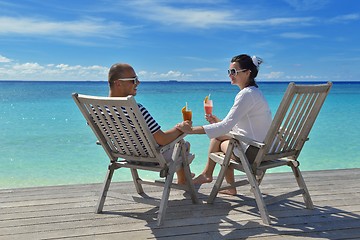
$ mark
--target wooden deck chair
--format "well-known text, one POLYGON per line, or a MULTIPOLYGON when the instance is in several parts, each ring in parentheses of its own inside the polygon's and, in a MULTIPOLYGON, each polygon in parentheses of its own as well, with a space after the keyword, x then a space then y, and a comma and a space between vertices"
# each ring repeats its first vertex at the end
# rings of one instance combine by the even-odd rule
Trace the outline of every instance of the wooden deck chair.
POLYGON ((327 84, 309 85, 298 85, 290 83, 281 102, 266 136, 264 142, 258 142, 240 135, 237 135, 231 132, 227 135, 232 136, 226 153, 213 153, 209 156, 213 161, 221 165, 220 171, 211 193, 208 199, 208 203, 213 203, 215 198, 220 190, 241 186, 246 184, 250 184, 263 222, 268 225, 271 223, 266 205, 274 203, 297 195, 302 194, 306 207, 313 210, 313 204, 309 193, 299 168, 298 157, 300 153, 318 114, 330 90, 332 83, 328 82, 327 84), (268 199, 265 201, 260 190, 259 186, 267 169, 283 166, 285 165, 291 167, 298 185, 299 189, 268 199), (223 183, 225 172, 229 165, 246 174, 246 180, 238 181, 231 185, 223 183), (241 147, 240 141, 256 147, 260 148, 254 161, 251 165, 241 147), (240 159, 237 161, 230 159, 234 147, 240 148, 240 159))
POLYGON ((164 187, 158 213, 158 225, 162 224, 164 219, 171 187, 184 190, 190 193, 193 203, 197 203, 198 201, 191 178, 188 156, 183 135, 178 138, 171 143, 165 146, 159 146, 154 139, 136 102, 132 96, 124 97, 98 97, 82 95, 74 93, 73 98, 103 148, 110 159, 110 163, 96 208, 96 213, 102 212, 104 204, 114 171, 120 168, 130 168, 136 189, 139 194, 143 193, 142 183, 164 187), (160 172, 160 178, 165 178, 165 182, 159 181, 149 181, 140 179, 137 169, 160 172), (187 182, 186 186, 173 183, 174 174, 180 167, 184 167, 187 182), (165 159, 162 153, 173 150, 172 159, 165 159))

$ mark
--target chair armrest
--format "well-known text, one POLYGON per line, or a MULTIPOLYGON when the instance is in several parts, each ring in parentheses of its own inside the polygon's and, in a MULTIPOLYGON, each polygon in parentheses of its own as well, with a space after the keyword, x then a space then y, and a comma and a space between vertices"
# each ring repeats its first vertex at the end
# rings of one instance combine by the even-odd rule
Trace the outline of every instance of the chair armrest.
POLYGON ((256 147, 261 148, 265 145, 264 143, 260 142, 244 136, 231 131, 227 134, 226 135, 239 141, 256 147))
POLYGON ((183 139, 187 134, 186 133, 182 133, 181 135, 171 142, 169 144, 161 146, 159 148, 160 153, 162 153, 174 147, 176 143, 177 143, 183 139))

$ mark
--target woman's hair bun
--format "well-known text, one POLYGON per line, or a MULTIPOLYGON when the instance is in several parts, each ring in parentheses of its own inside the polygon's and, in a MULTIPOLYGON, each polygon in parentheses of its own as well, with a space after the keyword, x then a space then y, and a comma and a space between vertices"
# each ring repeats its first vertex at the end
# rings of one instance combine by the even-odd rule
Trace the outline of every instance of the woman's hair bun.
POLYGON ((260 65, 261 64, 263 63, 263 59, 259 57, 255 56, 252 56, 252 60, 254 64, 257 68, 258 70, 260 65))

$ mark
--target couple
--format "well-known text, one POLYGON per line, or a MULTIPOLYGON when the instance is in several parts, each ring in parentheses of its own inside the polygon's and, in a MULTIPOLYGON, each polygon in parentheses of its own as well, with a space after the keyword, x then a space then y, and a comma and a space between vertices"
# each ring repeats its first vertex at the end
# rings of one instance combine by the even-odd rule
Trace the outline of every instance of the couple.
MULTIPOLYGON (((263 141, 272 121, 271 114, 268 104, 255 82, 262 59, 255 57, 251 57, 245 54, 241 54, 232 58, 229 66, 228 75, 231 80, 231 84, 239 87, 240 91, 236 96, 232 107, 225 118, 221 120, 214 115, 206 116, 206 120, 210 123, 208 125, 200 126, 192 126, 191 122, 185 121, 166 131, 162 131, 160 126, 143 106, 139 104, 140 109, 156 142, 160 145, 165 145, 171 142, 184 132, 190 134, 206 134, 210 139, 209 153, 221 151, 225 153, 229 143, 229 138, 224 135, 231 131, 233 131, 258 141, 263 141)), ((127 64, 118 63, 111 66, 108 76, 109 88, 109 97, 124 97, 130 95, 136 96, 137 88, 140 82, 133 68, 127 64)), ((208 159, 205 168, 202 173, 193 180, 194 184, 212 183, 215 164, 212 160, 208 159)), ((254 162, 258 148, 242 144, 242 146, 250 162, 254 162)), ((225 177, 229 184, 234 183, 234 170, 229 167, 225 177)), ((178 184, 185 184, 185 175, 182 169, 177 172, 178 184)), ((236 188, 231 188, 220 192, 225 194, 236 195, 236 188)), ((239 155, 239 149, 234 149, 232 158, 236 160, 239 155)))

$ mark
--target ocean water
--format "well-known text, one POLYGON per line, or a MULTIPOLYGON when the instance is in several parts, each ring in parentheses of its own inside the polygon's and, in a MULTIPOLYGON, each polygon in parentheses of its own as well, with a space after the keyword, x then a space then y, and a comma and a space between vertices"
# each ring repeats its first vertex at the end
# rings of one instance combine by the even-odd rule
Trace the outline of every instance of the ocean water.
MULTIPOLYGON (((75 92, 92 95, 107 96, 108 90, 106 82, 52 82, 0 81, 0 189, 8 188, 103 182, 109 161, 101 147, 95 144, 95 137, 71 98, 71 94, 75 92)), ((360 83, 347 83, 343 82, 334 84, 310 134, 310 140, 305 145, 299 158, 301 170, 320 170, 346 168, 356 168, 360 166, 360 145, 359 141, 360 129, 359 121, 360 117, 360 83)), ((143 104, 160 124, 163 130, 167 130, 182 120, 181 109, 187 101, 193 112, 193 125, 201 125, 206 124, 202 103, 203 98, 210 93, 214 103, 214 114, 221 118, 225 116, 232 104, 235 96, 239 89, 227 82, 142 82, 138 89, 137 101, 143 104)), ((191 151, 197 155, 191 166, 192 172, 199 174, 205 165, 209 140, 206 135, 193 135, 185 137, 191 144, 191 151)), ((259 85, 269 103, 274 116, 288 83, 268 83, 260 82, 259 85)), ((131 180, 130 170, 122 169, 114 175, 114 181, 127 181, 131 180)), ((144 178, 158 178, 158 174, 142 172, 144 178)), ((277 171, 290 171, 285 167, 277 171)))

